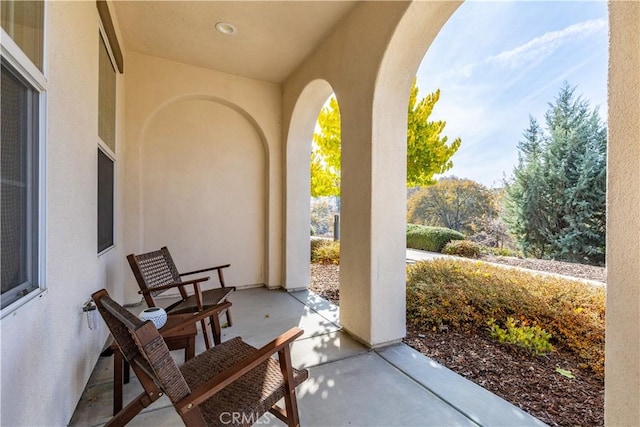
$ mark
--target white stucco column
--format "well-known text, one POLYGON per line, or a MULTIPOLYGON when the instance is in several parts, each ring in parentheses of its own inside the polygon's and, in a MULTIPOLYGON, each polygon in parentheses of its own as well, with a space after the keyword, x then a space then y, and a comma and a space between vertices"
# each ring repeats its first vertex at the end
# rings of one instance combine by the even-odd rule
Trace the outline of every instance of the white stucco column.
POLYGON ((607 255, 606 359, 605 364, 605 424, 611 426, 626 426, 637 425, 640 421, 640 211, 640 28, 640 2, 611 1, 609 5, 610 24, 608 126, 607 255))
MULTIPOLYGON (((335 89, 341 112, 342 132, 341 244, 340 275, 340 321, 349 333, 372 347, 398 341, 405 336, 406 294, 405 288, 406 192, 406 131, 407 108, 411 83, 425 51, 440 29, 458 6, 458 2, 359 2, 351 12, 285 82, 283 92, 284 130, 291 126, 287 144, 296 144, 300 134, 292 128, 306 120, 294 117, 293 112, 311 82, 322 78, 335 89)), ((306 282, 308 259, 307 244, 302 238, 308 239, 308 207, 302 206, 302 188, 294 180, 300 177, 308 180, 294 163, 303 156, 297 152, 300 147, 287 146, 286 265, 287 288, 306 282)), ((306 124, 309 136, 312 131, 311 124, 306 124)), ((303 166, 309 168, 307 158, 303 166)))
POLYGON ((342 206, 340 280, 340 294, 341 322, 347 331, 373 347, 380 346, 400 340, 406 335, 406 300, 405 277, 406 242, 406 152, 407 108, 411 83, 424 53, 442 26, 460 4, 457 2, 414 2, 401 5, 408 10, 396 9, 397 3, 389 4, 382 8, 372 4, 365 19, 370 26, 375 18, 384 16, 383 22, 388 23, 394 14, 400 12, 400 20, 385 44, 372 44, 355 52, 380 53, 374 78, 368 82, 362 80, 371 70, 372 63, 361 59, 343 91, 338 92, 342 123, 342 206))
POLYGON ((373 347, 401 340, 405 334, 405 271, 406 147, 406 107, 395 112, 393 107, 389 109, 387 115, 374 115, 373 110, 373 89, 367 102, 363 102, 363 98, 347 99, 341 102, 342 136, 342 183, 340 289, 341 323, 348 332, 373 347))

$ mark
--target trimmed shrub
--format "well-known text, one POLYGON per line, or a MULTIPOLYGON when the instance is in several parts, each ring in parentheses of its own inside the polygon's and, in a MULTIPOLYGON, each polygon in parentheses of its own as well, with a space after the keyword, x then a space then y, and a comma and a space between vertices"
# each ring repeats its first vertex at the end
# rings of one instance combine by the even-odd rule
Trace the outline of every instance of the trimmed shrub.
POLYGON ((333 241, 331 240, 326 238, 318 237, 311 237, 310 244, 310 250, 312 254, 318 247, 324 246, 329 244, 333 241))
POLYGON ((478 244, 469 240, 454 240, 446 244, 442 251, 443 254, 454 255, 466 257, 471 258, 476 258, 480 255, 482 251, 482 247, 478 244))
POLYGON ((406 229, 407 233, 418 230, 424 227, 423 225, 408 223, 407 222, 406 229))
POLYGON ((338 265, 340 256, 340 243, 335 241, 324 239, 317 239, 322 241, 322 243, 314 243, 312 238, 311 253, 311 263, 329 264, 333 264, 338 265))
POLYGON ((512 257, 521 257, 521 255, 518 251, 505 247, 494 247, 490 248, 486 248, 488 252, 492 254, 497 256, 512 257))
POLYGON ((487 323, 489 327, 490 335, 495 339, 502 343, 517 345, 532 351, 536 355, 543 355, 553 351, 553 347, 550 342, 551 335, 537 325, 531 326, 524 320, 519 322, 512 317, 508 317, 505 323, 504 329, 499 326, 494 319, 490 319, 487 323))
POLYGON ((444 227, 436 227, 413 224, 407 224, 407 247, 409 248, 435 252, 441 252, 446 244, 453 240, 464 240, 465 236, 461 233, 444 227))
POLYGON ((487 325, 493 318, 498 325, 505 325, 509 317, 537 326, 551 335, 550 342, 554 347, 572 352, 581 360, 580 367, 589 368, 600 378, 604 378, 605 294, 605 289, 576 281, 495 266, 479 261, 475 262, 438 259, 430 262, 419 262, 409 267, 407 277, 407 321, 417 326, 425 328, 437 328, 444 325, 486 335, 490 334, 487 325))

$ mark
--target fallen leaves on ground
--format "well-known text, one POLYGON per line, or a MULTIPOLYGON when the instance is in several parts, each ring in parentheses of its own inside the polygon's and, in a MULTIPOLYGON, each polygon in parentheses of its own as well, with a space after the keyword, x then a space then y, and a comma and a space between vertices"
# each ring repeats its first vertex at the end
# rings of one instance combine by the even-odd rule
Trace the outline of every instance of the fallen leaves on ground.
MULTIPOLYGON (((578 367, 578 361, 570 354, 559 349, 547 355, 535 357, 523 349, 498 343, 486 337, 447 330, 418 330, 409 324, 404 342, 427 356, 524 410, 549 425, 568 426, 604 426, 604 384, 591 373, 578 367), (571 379, 567 372, 576 378, 571 379)), ((311 264, 311 290, 334 304, 339 304, 339 266, 311 264)), ((526 264, 528 268, 594 280, 604 281, 604 268, 540 260, 526 264)), ((513 261, 516 266, 525 267, 513 261)))

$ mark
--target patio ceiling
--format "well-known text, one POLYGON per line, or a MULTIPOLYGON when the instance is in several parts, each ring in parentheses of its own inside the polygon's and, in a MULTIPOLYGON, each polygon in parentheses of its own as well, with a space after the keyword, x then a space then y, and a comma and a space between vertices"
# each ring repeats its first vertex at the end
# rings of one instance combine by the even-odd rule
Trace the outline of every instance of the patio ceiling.
POLYGON ((122 1, 113 2, 123 38, 122 43, 127 51, 135 52, 251 78, 274 82, 282 82, 295 69, 323 38, 356 5, 354 1, 122 1), (233 36, 224 35, 215 30, 217 22, 226 22, 236 27, 237 31, 233 36))

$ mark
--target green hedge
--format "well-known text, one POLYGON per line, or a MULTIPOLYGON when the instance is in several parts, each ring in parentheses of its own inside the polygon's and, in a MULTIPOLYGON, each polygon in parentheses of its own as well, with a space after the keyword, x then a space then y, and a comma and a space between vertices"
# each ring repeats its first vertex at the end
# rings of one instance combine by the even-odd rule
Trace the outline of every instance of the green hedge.
POLYGON ((443 254, 460 256, 470 258, 478 258, 482 251, 482 246, 472 241, 468 240, 454 240, 446 244, 442 251, 443 254))
POLYGON ((441 252, 446 244, 453 240, 464 240, 465 236, 461 233, 444 227, 436 227, 413 224, 407 224, 407 248, 436 252, 441 252))

